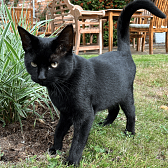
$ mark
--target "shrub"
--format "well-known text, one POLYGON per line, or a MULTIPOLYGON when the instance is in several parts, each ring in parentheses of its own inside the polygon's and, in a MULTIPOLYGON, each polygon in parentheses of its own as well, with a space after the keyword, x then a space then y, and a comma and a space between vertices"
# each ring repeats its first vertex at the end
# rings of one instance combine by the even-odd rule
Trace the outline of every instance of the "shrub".
POLYGON ((81 0, 83 1, 77 0, 71 0, 71 3, 76 5, 80 5, 84 10, 90 10, 94 11, 106 9, 121 9, 129 2, 133 0, 91 0, 93 1, 89 0, 81 0))
MULTIPOLYGON (((31 81, 30 76, 25 69, 24 62, 24 52, 22 48, 22 44, 18 33, 16 30, 14 22, 11 17, 10 12, 7 7, 8 6, 1 4, 0 10, 2 21, 0 28, 0 105, 1 103, 0 110, 0 121, 5 124, 17 121, 21 122, 21 118, 26 118, 28 113, 33 111, 37 115, 39 114, 33 110, 33 105, 35 100, 40 102, 43 101, 49 108, 48 100, 48 96, 44 88, 37 84, 31 81)), ((36 26, 29 31, 35 34, 36 32, 36 26)), ((24 28, 24 19, 22 18, 19 20, 24 28)), ((38 27, 41 23, 37 24, 38 27)))

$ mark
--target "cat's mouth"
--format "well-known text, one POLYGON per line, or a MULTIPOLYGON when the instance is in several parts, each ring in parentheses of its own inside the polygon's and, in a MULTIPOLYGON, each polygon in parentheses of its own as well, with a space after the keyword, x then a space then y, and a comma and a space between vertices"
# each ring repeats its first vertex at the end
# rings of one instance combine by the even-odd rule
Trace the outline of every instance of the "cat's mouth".
POLYGON ((38 83, 42 86, 47 86, 47 82, 45 81, 40 81, 36 82, 38 83))
POLYGON ((48 84, 46 83, 49 83, 45 80, 40 80, 32 78, 32 80, 36 83, 40 84, 42 86, 47 86, 48 84))

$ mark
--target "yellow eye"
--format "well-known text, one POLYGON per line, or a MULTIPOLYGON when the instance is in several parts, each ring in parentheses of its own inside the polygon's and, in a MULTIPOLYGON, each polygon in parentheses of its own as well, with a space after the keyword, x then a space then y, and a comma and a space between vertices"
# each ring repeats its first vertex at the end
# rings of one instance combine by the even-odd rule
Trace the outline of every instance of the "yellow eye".
POLYGON ((51 67, 54 68, 56 68, 58 65, 58 63, 56 62, 52 63, 51 62, 51 67))
POLYGON ((38 67, 36 66, 38 65, 33 62, 31 62, 31 65, 34 67, 38 67))

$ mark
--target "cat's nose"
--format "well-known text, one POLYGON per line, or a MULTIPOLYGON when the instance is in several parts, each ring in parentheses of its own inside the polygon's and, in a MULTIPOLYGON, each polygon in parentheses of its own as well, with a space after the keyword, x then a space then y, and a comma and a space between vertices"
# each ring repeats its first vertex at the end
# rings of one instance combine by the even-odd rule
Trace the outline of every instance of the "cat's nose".
POLYGON ((44 70, 41 70, 38 76, 38 79, 41 80, 45 80, 46 79, 45 72, 44 70))

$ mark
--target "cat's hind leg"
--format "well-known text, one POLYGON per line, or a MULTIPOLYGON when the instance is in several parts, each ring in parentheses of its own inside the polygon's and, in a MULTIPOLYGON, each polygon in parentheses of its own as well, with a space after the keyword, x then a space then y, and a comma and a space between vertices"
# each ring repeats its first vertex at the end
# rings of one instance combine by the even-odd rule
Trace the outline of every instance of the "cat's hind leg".
POLYGON ((99 123, 99 124, 104 126, 110 124, 114 123, 113 122, 116 118, 118 114, 120 109, 118 104, 116 104, 116 105, 109 108, 108 109, 108 113, 109 113, 107 117, 104 121, 104 122, 99 123))
POLYGON ((62 142, 64 137, 68 131, 70 127, 72 124, 72 120, 68 117, 61 114, 60 117, 60 119, 55 131, 54 138, 54 144, 49 150, 50 154, 56 154, 57 149, 58 150, 61 150, 62 148, 62 142))
POLYGON ((120 105, 126 116, 127 120, 126 127, 126 131, 128 131, 132 133, 134 136, 135 132, 135 110, 134 101, 133 94, 131 91, 128 96, 127 94, 127 97, 120 105))

